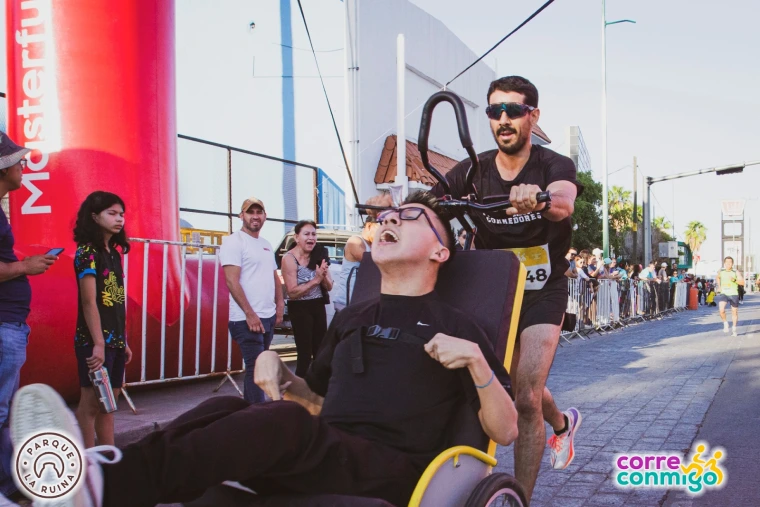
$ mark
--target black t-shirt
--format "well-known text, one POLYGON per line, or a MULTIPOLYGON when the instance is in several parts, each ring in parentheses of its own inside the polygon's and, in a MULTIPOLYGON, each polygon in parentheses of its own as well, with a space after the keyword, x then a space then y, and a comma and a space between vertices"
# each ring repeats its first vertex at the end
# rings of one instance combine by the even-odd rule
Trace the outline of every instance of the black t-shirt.
POLYGON ((479 397, 468 369, 448 370, 425 353, 424 344, 439 332, 477 343, 500 383, 511 393, 510 379, 501 361, 497 360, 485 333, 464 314, 446 304, 434 292, 424 296, 412 297, 383 295, 375 300, 350 306, 338 314, 332 322, 322 346, 305 379, 312 391, 325 397, 321 415, 328 423, 348 433, 381 443, 408 453, 421 469, 428 465, 430 460, 446 448, 452 435, 448 432, 452 420, 468 403, 476 414, 480 408, 479 397), (363 344, 364 372, 356 374, 352 370, 350 338, 357 329, 376 324, 383 327, 393 327, 421 338, 418 344, 378 338, 365 338, 363 344))
MULTIPOLYGON (((78 245, 74 259, 74 265, 77 281, 86 276, 94 276, 96 283, 96 300, 101 323, 101 327, 106 347, 117 348, 125 348, 126 344, 125 331, 125 299, 123 271, 119 252, 113 246, 108 253, 104 248, 96 248, 92 243, 78 245)), ((93 340, 84 316, 81 293, 78 282, 78 310, 77 325, 75 337, 75 346, 82 346, 93 345, 93 340)))
MULTIPOLYGON (((26 276, 23 275, 0 283, 0 322, 25 322, 30 311, 31 295, 31 286, 26 276)), ((19 261, 14 252, 14 239, 11 227, 3 210, 0 207, 0 262, 13 263, 19 261)))
MULTIPOLYGON (((475 244, 477 249, 522 249, 515 252, 528 270, 528 282, 525 289, 534 290, 541 289, 546 282, 564 277, 569 265, 565 256, 570 246, 572 226, 570 217, 555 223, 542 217, 541 211, 508 217, 504 211, 488 212, 472 212, 471 216, 478 226, 475 244)), ((522 184, 534 184, 544 190, 552 183, 558 181, 568 181, 578 186, 578 195, 584 188, 576 179, 577 171, 572 160, 549 149, 534 145, 527 163, 514 180, 506 181, 499 175, 495 159, 498 149, 479 154, 480 170, 473 181, 482 203, 507 200, 512 186, 522 184)), ((466 159, 455 166, 446 176, 453 196, 458 199, 470 192, 466 187, 466 175, 471 165, 470 159, 466 159)), ((439 183, 432 191, 441 197, 444 192, 439 183)))

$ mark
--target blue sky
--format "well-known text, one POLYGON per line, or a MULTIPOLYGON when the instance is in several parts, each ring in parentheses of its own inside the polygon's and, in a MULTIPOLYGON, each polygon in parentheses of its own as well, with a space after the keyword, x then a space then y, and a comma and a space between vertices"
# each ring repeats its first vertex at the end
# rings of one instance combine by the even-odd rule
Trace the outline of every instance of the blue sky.
MULTIPOLYGON (((625 18, 634 19, 638 23, 609 26, 607 30, 608 140, 609 173, 611 184, 632 188, 632 158, 636 154, 642 174, 658 176, 748 160, 760 160, 760 70, 758 66, 760 3, 750 0, 726 0, 720 3, 704 0, 607 0, 607 21, 625 18)), ((553 140, 551 148, 564 151, 565 127, 579 124, 589 149, 596 177, 601 181, 601 0, 558 0, 500 47, 485 60, 502 75, 515 74, 526 76, 536 84, 540 92, 541 126, 553 140)), ((733 198, 760 199, 760 166, 753 166, 740 175, 722 176, 708 175, 653 185, 655 213, 674 220, 679 237, 690 220, 699 220, 708 227, 708 238, 702 249, 702 259, 717 259, 720 255, 720 200, 733 198)), ((440 20, 480 55, 542 5, 545 0, 500 1, 496 0, 467 0, 465 10, 462 2, 447 0, 411 0, 440 20)), ((752 217, 753 244, 760 248, 760 200, 747 201, 747 215, 752 217)))

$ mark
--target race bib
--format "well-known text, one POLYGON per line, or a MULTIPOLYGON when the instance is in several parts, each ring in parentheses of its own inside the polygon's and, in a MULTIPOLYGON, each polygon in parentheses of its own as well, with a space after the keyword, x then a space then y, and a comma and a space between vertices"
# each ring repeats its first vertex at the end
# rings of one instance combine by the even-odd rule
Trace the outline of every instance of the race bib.
POLYGON ((504 249, 514 253, 525 266, 527 270, 527 274, 525 290, 541 290, 551 274, 551 265, 549 253, 548 244, 532 247, 504 249))

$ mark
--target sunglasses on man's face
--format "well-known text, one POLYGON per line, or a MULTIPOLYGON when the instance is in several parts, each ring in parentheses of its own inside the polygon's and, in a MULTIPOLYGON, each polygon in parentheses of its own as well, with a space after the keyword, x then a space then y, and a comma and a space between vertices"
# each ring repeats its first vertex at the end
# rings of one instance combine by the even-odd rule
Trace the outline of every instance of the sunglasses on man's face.
POLYGON ((504 112, 509 119, 519 119, 535 109, 535 107, 520 103, 514 102, 509 102, 507 103, 500 103, 490 104, 486 107, 485 111, 488 117, 492 120, 499 120, 504 112))
POLYGON ((430 227, 432 229, 441 245, 445 246, 445 244, 438 232, 434 226, 425 209, 420 207, 407 207, 405 208, 390 208, 386 211, 382 212, 377 216, 377 220, 381 225, 393 214, 397 214, 400 220, 412 221, 417 220, 420 216, 424 216, 430 227))
POLYGON ((571 258, 575 258, 578 254, 574 252, 571 252, 570 254, 571 258))

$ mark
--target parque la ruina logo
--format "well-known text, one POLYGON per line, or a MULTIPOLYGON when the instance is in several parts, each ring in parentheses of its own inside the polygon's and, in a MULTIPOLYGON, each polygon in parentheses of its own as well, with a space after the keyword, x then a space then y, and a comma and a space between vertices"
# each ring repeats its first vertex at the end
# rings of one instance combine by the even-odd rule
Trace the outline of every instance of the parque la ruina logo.
POLYGON ((79 485, 82 474, 83 466, 82 452, 70 437, 58 432, 41 432, 30 437, 20 446, 15 449, 15 480, 20 489, 35 497, 46 499, 62 498, 73 493, 79 485))
POLYGON ((708 454, 709 446, 706 442, 696 442, 689 458, 677 454, 655 453, 635 453, 633 452, 615 455, 615 484, 621 488, 656 488, 681 489, 693 495, 698 495, 709 489, 719 489, 726 483, 727 475, 720 462, 726 458, 725 450, 718 447, 712 449, 712 453, 708 454))

